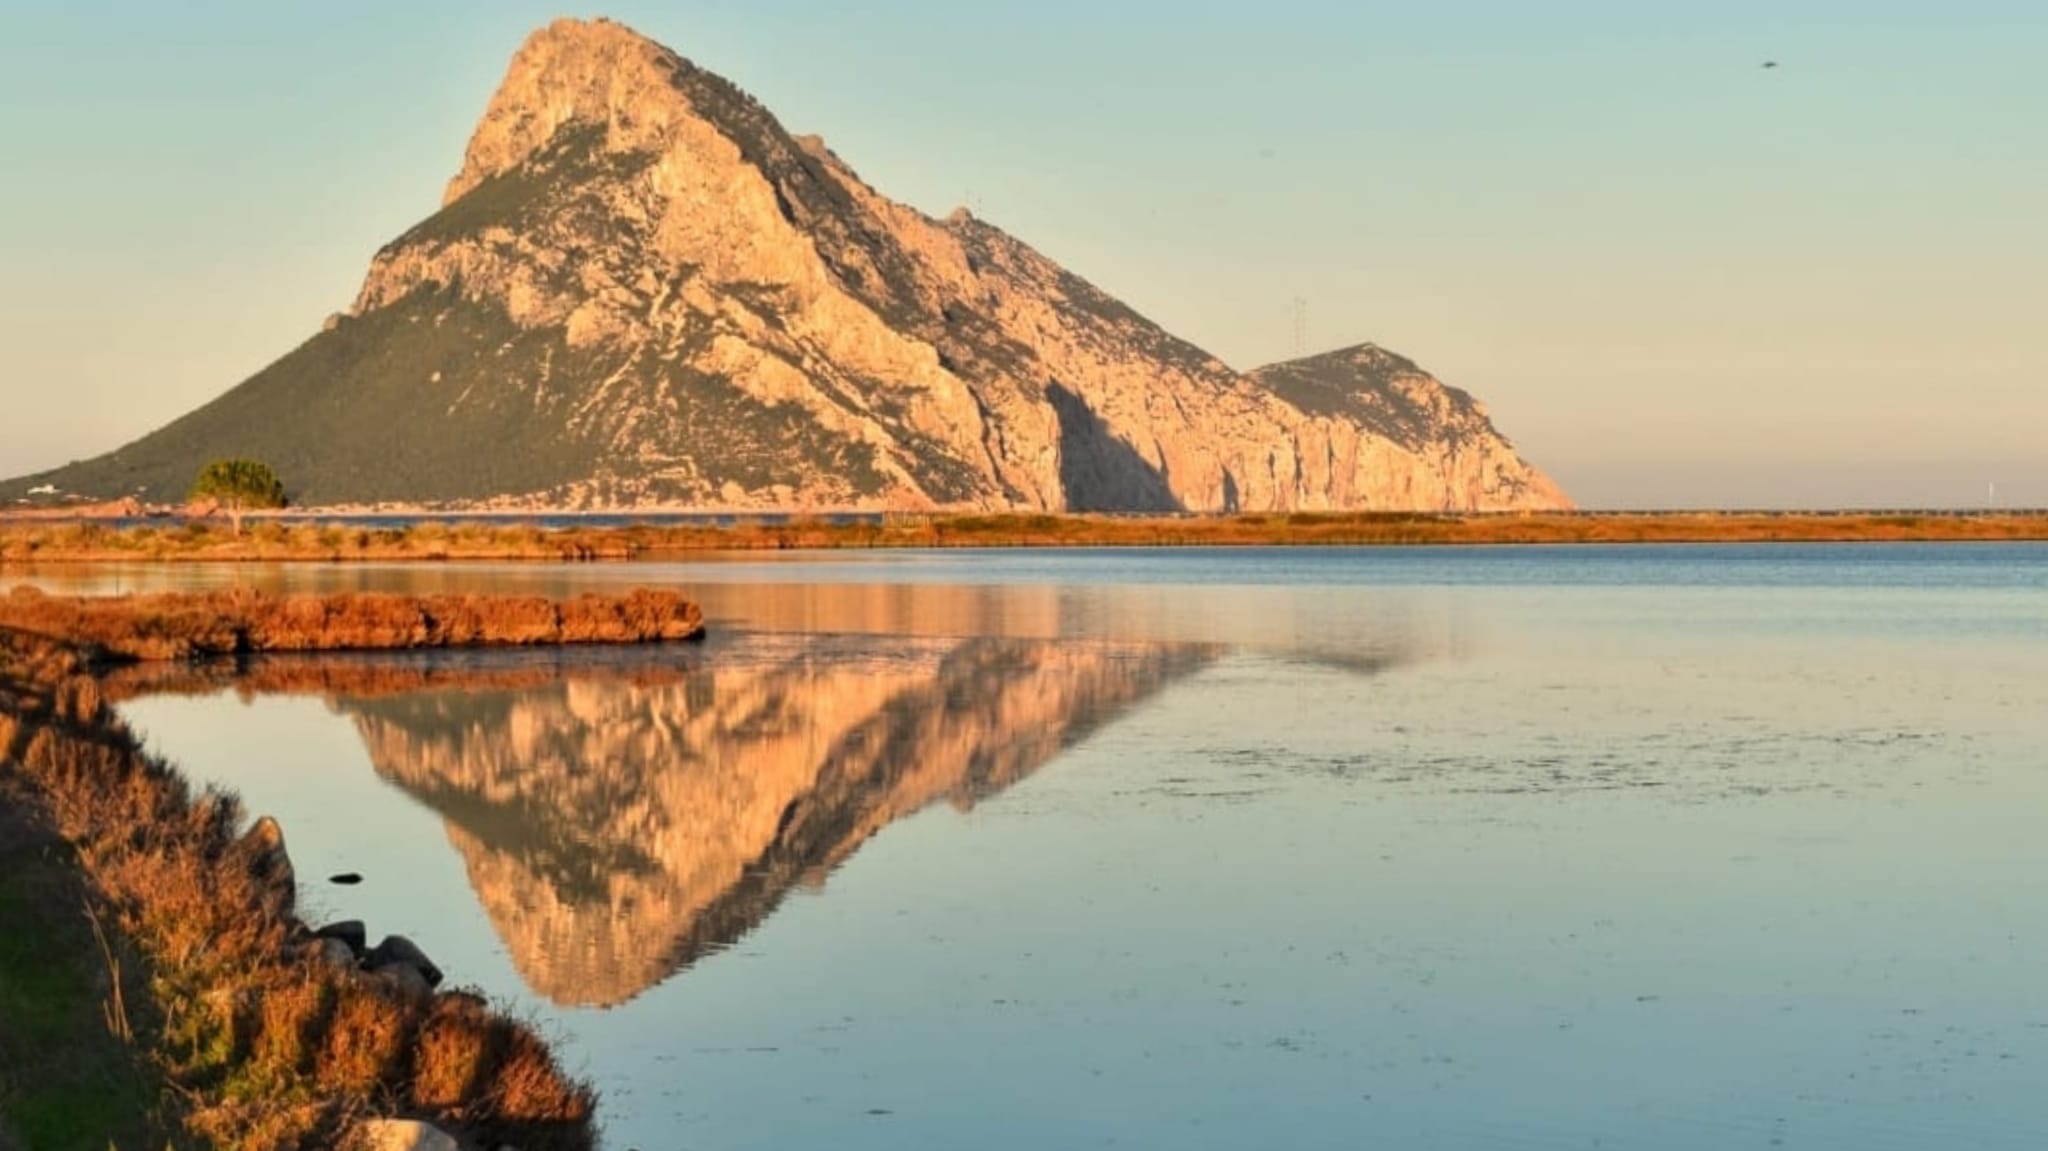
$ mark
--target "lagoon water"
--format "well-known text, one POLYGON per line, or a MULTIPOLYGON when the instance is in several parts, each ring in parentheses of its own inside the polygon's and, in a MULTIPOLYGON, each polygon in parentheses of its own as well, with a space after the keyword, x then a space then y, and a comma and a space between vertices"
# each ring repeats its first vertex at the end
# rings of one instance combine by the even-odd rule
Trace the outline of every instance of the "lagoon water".
POLYGON ((2048 1122, 2048 549, 2033 544, 1422 550, 882 553, 578 567, 150 568, 38 574, 43 583, 572 591, 634 583, 680 584, 704 601, 714 638, 684 650, 263 662, 243 681, 217 671, 132 682, 124 709, 158 749, 283 821, 309 904, 415 938, 450 972, 534 1014, 600 1087, 610 1148, 976 1148, 2038 1147, 2048 1122), (364 874, 360 888, 319 883, 340 870, 364 874))

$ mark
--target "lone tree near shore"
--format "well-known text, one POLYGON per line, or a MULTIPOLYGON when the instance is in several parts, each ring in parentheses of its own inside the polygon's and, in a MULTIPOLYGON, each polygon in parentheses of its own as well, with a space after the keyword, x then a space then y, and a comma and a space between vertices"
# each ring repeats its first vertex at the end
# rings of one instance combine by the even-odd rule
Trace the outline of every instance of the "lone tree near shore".
POLYGON ((248 510, 284 507, 284 486, 270 466, 258 461, 241 458, 214 460, 202 469, 191 490, 190 498, 194 500, 215 500, 230 517, 235 535, 241 535, 243 514, 248 510))

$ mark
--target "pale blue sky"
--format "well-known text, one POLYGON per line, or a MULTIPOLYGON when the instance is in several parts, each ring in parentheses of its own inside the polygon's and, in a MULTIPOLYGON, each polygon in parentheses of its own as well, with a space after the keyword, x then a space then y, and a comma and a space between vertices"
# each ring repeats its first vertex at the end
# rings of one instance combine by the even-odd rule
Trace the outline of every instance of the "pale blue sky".
MULTIPOLYGON (((1188 3, 945 4, 935 0, 618 2, 603 10, 751 90, 796 130, 820 132, 878 188, 936 214, 962 201, 1226 360, 1248 367, 1292 353, 1292 298, 1306 297, 1314 349, 1375 339, 1481 396, 1517 444, 1589 506, 1982 504, 1993 481, 2001 503, 2048 502, 2048 3, 2031 0, 1743 0, 1681 5, 1630 0, 1188 3)), ((520 39, 563 9, 529 1, 319 4, 0 1, 0 343, 0 475, 98 453, 193 408, 291 348, 351 299, 374 249, 434 209, 473 125, 520 39)))

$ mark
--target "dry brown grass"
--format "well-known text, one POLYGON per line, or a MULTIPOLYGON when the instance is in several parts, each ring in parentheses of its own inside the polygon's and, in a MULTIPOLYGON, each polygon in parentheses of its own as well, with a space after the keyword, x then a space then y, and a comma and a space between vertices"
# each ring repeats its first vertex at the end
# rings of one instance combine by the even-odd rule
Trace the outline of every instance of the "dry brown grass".
POLYGON ((0 598, 0 626, 57 640, 124 660, 169 660, 264 652, 315 652, 674 641, 698 637, 704 628, 700 608, 673 591, 640 588, 618 597, 590 596, 559 602, 540 597, 465 595, 415 596, 368 593, 280 597, 247 590, 109 597, 61 597, 23 586, 0 598))
POLYGON ((341 998, 316 1056, 316 1076, 321 1083, 359 1097, 370 1098, 402 1089, 409 1044, 418 1037, 417 1008, 392 987, 356 982, 354 992, 341 998))
POLYGON ((258 1062, 287 1074, 301 1075, 314 1071, 314 1056, 323 1036, 334 1029, 334 998, 329 984, 309 974, 297 981, 280 984, 261 1000, 255 1012, 254 1055, 258 1062))
POLYGON ((529 1151, 590 1148, 594 1099, 588 1087, 566 1077, 536 1034, 466 998, 443 995, 416 1002, 384 983, 322 962, 275 884, 258 877, 239 835, 244 819, 234 798, 210 790, 195 792, 174 769, 148 755, 105 703, 86 654, 55 639, 0 628, 0 755, 46 803, 118 933, 147 959, 156 1027, 148 1042, 185 1101, 186 1123, 193 1136, 239 1151, 334 1145, 352 1120, 371 1114, 418 1114, 474 1136, 485 1147, 511 1142, 529 1151), (472 1022, 457 1029, 433 1023, 461 1014, 472 1022))
POLYGON ((61 521, 0 517, 0 563, 36 560, 367 561, 522 560, 572 562, 627 558, 623 539, 605 532, 553 531, 531 524, 476 521, 420 524, 403 528, 358 528, 308 521, 252 519, 243 534, 237 537, 228 524, 204 520, 177 520, 122 526, 89 520, 61 521))
POLYGON ((453 1109, 481 1096, 488 1082, 490 1046, 490 1018, 480 1002, 461 996, 446 996, 436 1003, 421 1029, 418 1049, 419 1063, 414 1082, 414 1096, 423 1106, 453 1109))
POLYGON ((239 538, 206 523, 117 527, 101 523, 0 522, 0 562, 223 561, 613 560, 693 551, 876 548, 1438 545, 1646 542, 1901 541, 2048 540, 2048 513, 1757 513, 1733 512, 1633 513, 1489 513, 1301 512, 1228 515, 913 514, 849 523, 817 518, 553 529, 528 524, 478 520, 361 530, 313 523, 264 523, 239 538))
POLYGON ((489 1020, 490 1049, 496 1068, 481 1099, 491 1114, 531 1130, 542 1130, 555 1117, 580 1106, 579 1086, 562 1075, 557 1063, 547 1046, 531 1028, 500 1017, 489 1020))

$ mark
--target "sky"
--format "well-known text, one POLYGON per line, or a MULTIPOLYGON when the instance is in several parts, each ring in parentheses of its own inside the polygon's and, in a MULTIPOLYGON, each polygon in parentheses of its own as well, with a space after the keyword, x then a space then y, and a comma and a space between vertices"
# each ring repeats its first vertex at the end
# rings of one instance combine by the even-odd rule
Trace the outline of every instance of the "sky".
POLYGON ((937 0, 620 0, 600 13, 520 0, 352 0, 346 5, 120 0, 0 0, 0 475, 17 475, 112 449, 213 398, 304 340, 352 300, 375 250, 432 211, 512 53, 526 34, 556 15, 611 15, 742 85, 798 132, 817 132, 881 191, 938 215, 963 203, 1227 362, 1247 368, 1296 354, 1296 299, 1306 301, 1306 351, 1377 341, 1480 397, 1518 448, 1588 507, 2048 506, 2048 24, 2040 0, 1727 0, 1707 5, 1627 0, 1324 0, 942 3, 937 0))

